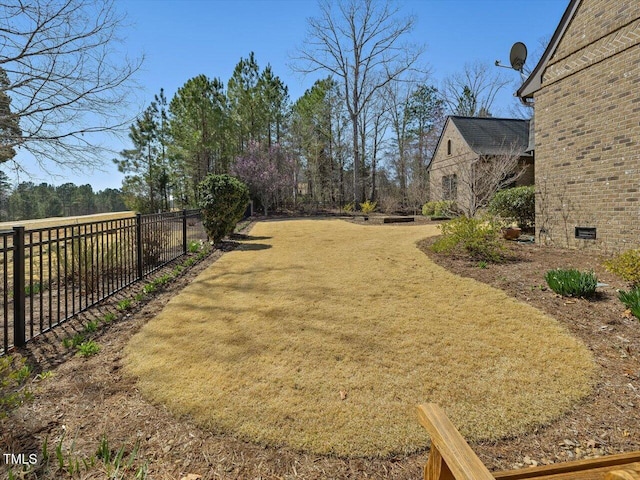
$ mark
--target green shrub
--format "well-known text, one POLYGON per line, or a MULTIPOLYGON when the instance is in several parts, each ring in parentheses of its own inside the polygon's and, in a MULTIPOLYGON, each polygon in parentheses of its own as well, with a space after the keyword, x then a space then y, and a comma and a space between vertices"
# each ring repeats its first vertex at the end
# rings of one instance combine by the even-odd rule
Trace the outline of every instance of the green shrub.
POLYGON ((587 298, 593 296, 596 290, 597 278, 594 272, 581 272, 575 269, 554 269, 546 272, 545 279, 549 287, 557 294, 567 297, 583 297, 587 298))
POLYGON ((634 286, 640 286, 640 248, 626 251, 610 260, 604 262, 605 268, 612 273, 631 283, 634 286))
POLYGON ((522 186, 499 191, 494 195, 489 204, 489 212, 502 218, 509 221, 515 221, 519 227, 530 227, 534 225, 535 221, 535 190, 534 186, 522 186))
POLYGON ((233 232, 236 225, 242 218, 250 199, 249 191, 246 185, 239 180, 229 175, 219 175, 209 174, 198 186, 199 207, 202 211, 203 224, 208 236, 214 243, 218 243, 226 236, 233 232))
POLYGON ((422 208, 422 215, 432 217, 450 217, 454 215, 455 209, 455 202, 447 200, 442 200, 440 201, 430 201, 424 204, 422 208))
POLYGON ((630 310, 633 315, 640 320, 640 287, 636 287, 627 292, 623 290, 619 291, 618 296, 619 300, 624 304, 626 308, 630 310))
POLYGON ((440 225, 442 236, 432 245, 432 250, 438 253, 453 254, 465 254, 477 260, 501 262, 504 248, 501 240, 499 228, 492 219, 470 218, 461 216, 440 225))

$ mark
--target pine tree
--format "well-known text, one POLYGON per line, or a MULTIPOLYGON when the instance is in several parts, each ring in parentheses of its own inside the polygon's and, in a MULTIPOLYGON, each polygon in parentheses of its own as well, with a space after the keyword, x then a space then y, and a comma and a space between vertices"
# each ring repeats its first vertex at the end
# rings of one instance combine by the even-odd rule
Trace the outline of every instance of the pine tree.
POLYGON ((22 134, 19 124, 19 117, 11 112, 11 99, 6 92, 10 84, 6 71, 0 67, 0 164, 12 159, 16 154, 14 146, 20 143, 20 139, 22 134))
POLYGON ((189 80, 179 89, 169 104, 169 127, 172 144, 169 154, 171 160, 173 181, 177 196, 183 204, 195 205, 198 184, 210 173, 222 174, 228 172, 231 156, 231 150, 228 131, 228 110, 222 81, 216 78, 211 80, 203 74, 189 80))
POLYGON ((158 105, 154 100, 130 128, 129 137, 133 145, 132 149, 123 150, 120 154, 121 159, 113 159, 120 171, 126 175, 123 191, 128 199, 127 202, 130 207, 142 213, 156 212, 162 209, 163 205, 161 199, 162 185, 163 181, 162 148, 159 139, 160 122, 158 105), (134 184, 138 188, 131 188, 134 184))

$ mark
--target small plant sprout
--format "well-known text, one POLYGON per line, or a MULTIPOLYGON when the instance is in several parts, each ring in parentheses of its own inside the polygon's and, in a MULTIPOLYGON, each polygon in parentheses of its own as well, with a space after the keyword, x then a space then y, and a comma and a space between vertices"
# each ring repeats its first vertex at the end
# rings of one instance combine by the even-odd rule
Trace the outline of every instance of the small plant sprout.
POLYGON ((92 333, 96 332, 99 326, 99 324, 97 320, 95 320, 87 323, 85 327, 85 331, 88 333, 92 333))
POLYGON ((172 271, 173 276, 176 277, 181 274, 184 270, 184 267, 181 265, 177 265, 172 271))
POLYGON ((110 323, 114 321, 117 317, 115 313, 109 312, 104 315, 102 320, 103 320, 104 323, 110 323))
POLYGON ((620 290, 618 293, 618 298, 625 306, 636 318, 640 319, 640 287, 636 286, 629 291, 620 290))
POLYGON ((76 334, 72 337, 65 338, 63 341, 63 346, 66 348, 74 348, 81 344, 85 340, 85 336, 83 334, 79 333, 77 334, 76 334))
POLYGON ((34 281, 32 285, 26 285, 25 288, 25 295, 27 296, 31 296, 39 294, 44 289, 40 283, 34 281))
POLYGON ((89 341, 84 342, 78 346, 78 355, 86 358, 94 355, 98 353, 101 348, 99 344, 92 340, 87 340, 89 341))
POLYGON ((0 358, 0 418, 6 417, 9 411, 17 407, 33 396, 26 383, 31 374, 31 370, 23 358, 8 355, 0 358))
POLYGON ((187 249, 189 253, 193 253, 194 254, 199 252, 199 251, 202 247, 202 243, 194 240, 193 240, 188 243, 188 245, 187 249))
POLYGON ((46 370, 36 375, 35 379, 41 381, 41 380, 45 380, 51 378, 55 376, 55 374, 54 372, 50 370, 46 370))
POLYGON ((133 303, 131 299, 124 299, 120 301, 119 301, 117 305, 116 306, 117 310, 121 311, 125 311, 130 309, 131 308, 133 303))

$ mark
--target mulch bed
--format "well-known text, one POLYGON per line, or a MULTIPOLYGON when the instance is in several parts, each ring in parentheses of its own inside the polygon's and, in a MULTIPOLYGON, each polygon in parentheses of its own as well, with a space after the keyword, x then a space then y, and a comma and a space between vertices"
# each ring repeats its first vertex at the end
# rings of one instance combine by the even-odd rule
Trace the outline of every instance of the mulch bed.
MULTIPOLYGON (((0 422, 0 452, 39 452, 46 437, 53 446, 63 433, 74 442, 74 454, 80 457, 94 454, 103 434, 114 448, 141 440, 139 458, 149 463, 148 479, 178 479, 190 473, 201 475, 201 479, 288 478, 324 479, 329 478, 376 478, 419 479, 428 453, 384 460, 346 459, 309 455, 284 448, 270 448, 240 441, 228 436, 199 429, 187 418, 175 418, 162 406, 148 404, 137 392, 135 382, 121 373, 122 351, 131 336, 147 321, 159 312, 170 298, 221 254, 214 254, 124 319, 104 328, 97 340, 103 348, 97 356, 86 359, 64 353, 59 343, 66 333, 46 335, 30 344, 23 354, 54 372, 54 377, 34 384, 35 398, 0 422)), ((418 246, 437 263, 457 274, 473 278, 504 290, 514 297, 540 308, 559 321, 591 350, 599 367, 599 373, 593 393, 556 422, 529 434, 496 442, 476 443, 471 446, 490 469, 506 469, 640 449, 640 322, 624 312, 614 289, 627 286, 602 269, 602 259, 589 252, 545 248, 528 244, 508 243, 510 260, 502 264, 490 264, 483 268, 476 261, 434 255, 428 248, 429 240, 418 246), (560 298, 545 287, 544 272, 557 267, 596 271, 600 280, 609 284, 592 300, 560 298)), ((86 478, 102 478, 94 472, 86 478)))

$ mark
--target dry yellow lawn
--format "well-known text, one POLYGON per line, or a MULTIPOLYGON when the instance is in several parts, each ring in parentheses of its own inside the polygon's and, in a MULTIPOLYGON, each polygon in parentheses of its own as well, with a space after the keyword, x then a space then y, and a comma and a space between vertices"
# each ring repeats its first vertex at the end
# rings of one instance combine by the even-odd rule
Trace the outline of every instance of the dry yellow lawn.
POLYGON ((415 241, 437 233, 435 226, 364 226, 337 220, 300 220, 257 223, 251 232, 252 238, 237 250, 224 255, 178 295, 133 338, 127 350, 127 370, 138 377, 141 391, 153 401, 164 403, 177 414, 187 415, 206 428, 270 445, 286 445, 299 450, 344 456, 384 456, 409 453, 425 448, 428 439, 416 420, 414 405, 424 402, 439 402, 468 439, 496 438, 524 431, 554 419, 589 392, 595 366, 589 351, 552 319, 490 287, 470 279, 457 277, 437 266, 415 247, 415 241))

